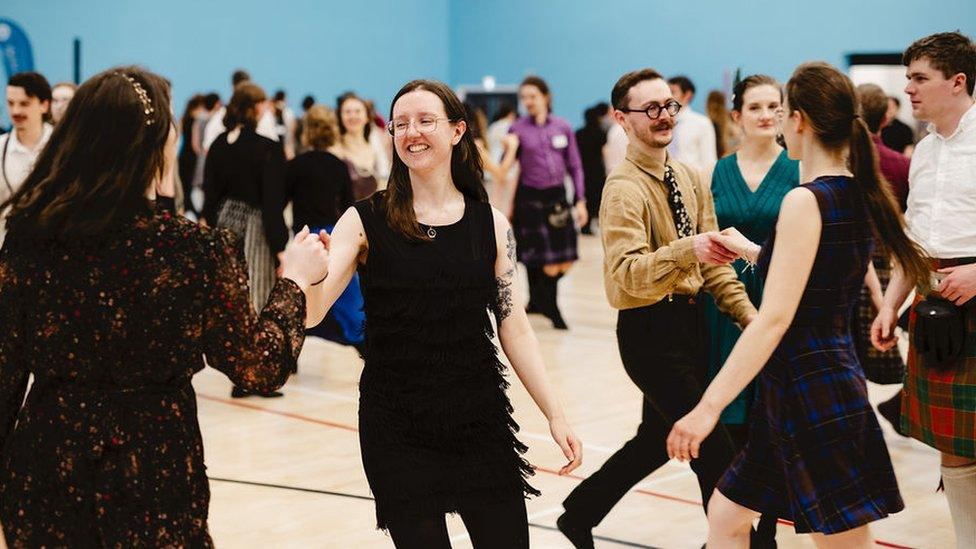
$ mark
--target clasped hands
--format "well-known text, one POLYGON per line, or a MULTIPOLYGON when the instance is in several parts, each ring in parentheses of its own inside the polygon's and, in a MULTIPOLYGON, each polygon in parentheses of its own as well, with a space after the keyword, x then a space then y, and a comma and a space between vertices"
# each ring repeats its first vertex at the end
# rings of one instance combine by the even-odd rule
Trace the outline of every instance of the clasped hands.
POLYGON ((701 263, 721 265, 730 263, 736 259, 743 258, 750 262, 754 260, 759 247, 744 236, 733 226, 720 232, 714 231, 699 234, 694 236, 693 249, 696 257, 701 263))
POLYGON ((323 230, 316 235, 312 235, 308 226, 304 226, 286 246, 285 250, 277 255, 280 263, 279 276, 292 280, 304 291, 325 279, 328 273, 330 239, 328 233, 323 230))

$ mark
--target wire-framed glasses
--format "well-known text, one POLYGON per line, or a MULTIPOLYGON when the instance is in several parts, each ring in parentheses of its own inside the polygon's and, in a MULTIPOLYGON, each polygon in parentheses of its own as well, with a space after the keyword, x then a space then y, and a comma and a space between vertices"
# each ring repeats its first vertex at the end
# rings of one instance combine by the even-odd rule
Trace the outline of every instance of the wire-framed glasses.
POLYGON ((387 129, 392 136, 397 137, 405 135, 412 123, 420 134, 428 134, 437 130, 438 121, 445 120, 451 122, 451 118, 426 116, 419 119, 401 119, 391 120, 387 125, 387 129))

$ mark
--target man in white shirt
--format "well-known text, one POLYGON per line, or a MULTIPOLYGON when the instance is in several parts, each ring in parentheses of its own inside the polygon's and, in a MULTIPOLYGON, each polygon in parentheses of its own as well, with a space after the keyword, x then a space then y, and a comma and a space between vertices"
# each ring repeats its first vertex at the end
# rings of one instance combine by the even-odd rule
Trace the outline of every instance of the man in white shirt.
POLYGON ((675 76, 668 80, 673 96, 683 106, 677 116, 671 145, 667 148, 669 155, 673 158, 697 168, 706 174, 710 173, 717 160, 716 138, 714 126, 708 117, 692 110, 691 103, 695 94, 695 87, 691 80, 684 76, 675 76))
POLYGON ((44 76, 35 72, 21 72, 10 77, 6 89, 7 105, 13 125, 12 131, 0 137, 0 203, 7 201, 28 176, 36 159, 52 134, 52 127, 44 121, 49 115, 52 96, 52 90, 44 76))
MULTIPOLYGON (((913 437, 941 451, 942 477, 959 548, 976 548, 976 372, 976 300, 976 251, 976 106, 973 96, 976 79, 976 44, 959 32, 933 34, 910 45, 903 57, 909 82, 904 91, 910 96, 914 118, 929 122, 929 134, 915 146, 910 169, 906 221, 909 234, 933 260, 932 291, 957 305, 964 326, 965 340, 960 357, 937 364, 911 340, 902 404, 902 426, 913 437)), ((880 350, 893 347, 896 312, 911 290, 912 283, 896 268, 872 331, 872 341, 880 350)))
POLYGON ((629 140, 624 128, 615 122, 607 131, 607 141, 603 149, 603 155, 605 171, 608 176, 625 159, 629 140))
MULTIPOLYGON (((206 152, 219 135, 226 131, 223 121, 226 111, 226 107, 222 106, 218 111, 213 114, 208 121, 204 129, 202 144, 204 151, 206 152)), ((260 135, 278 142, 278 137, 276 125, 274 118, 273 109, 265 109, 264 113, 259 120, 255 131, 260 135)), ((232 75, 232 88, 236 88, 238 84, 251 80, 249 73, 241 69, 237 69, 232 75)))

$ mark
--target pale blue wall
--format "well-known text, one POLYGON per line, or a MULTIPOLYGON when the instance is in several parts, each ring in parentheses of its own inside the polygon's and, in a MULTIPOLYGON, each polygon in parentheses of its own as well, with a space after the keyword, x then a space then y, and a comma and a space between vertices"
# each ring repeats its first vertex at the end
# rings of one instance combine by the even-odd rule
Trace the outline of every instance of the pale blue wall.
MULTIPOLYGON (((704 91, 721 87, 737 67, 786 79, 798 63, 817 58, 841 65, 850 52, 898 52, 913 40, 928 33, 959 28, 976 37, 976 0, 875 0, 735 1, 577 0, 280 0, 195 1, 191 0, 1 0, 0 14, 21 23, 34 46, 37 67, 54 81, 71 77, 71 39, 78 35, 83 41, 83 77, 118 63, 138 62, 172 79, 178 111, 188 94, 198 90, 216 90, 225 96, 229 91, 229 74, 234 68, 244 67, 270 91, 285 87, 294 106, 306 92, 330 103, 338 93, 351 88, 376 99, 383 112, 398 87, 414 77, 434 77, 454 85, 477 84, 489 73, 501 84, 516 84, 529 72, 544 76, 553 88, 556 112, 579 124, 583 108, 598 100, 606 100, 616 78, 627 70, 650 65, 667 75, 685 73, 704 91)), ((704 92, 695 103, 700 111, 704 92)))
POLYGON ((494 76, 499 84, 517 83, 526 75, 533 72, 545 78, 553 90, 555 112, 579 124, 585 107, 599 100, 609 101, 610 90, 618 77, 628 70, 650 66, 666 75, 687 74, 699 90, 694 107, 701 111, 707 90, 722 87, 724 74, 732 75, 738 66, 747 73, 762 72, 787 79, 795 66, 807 60, 823 60, 845 67, 845 55, 852 52, 900 52, 915 39, 933 32, 959 29, 976 38, 976 0, 778 0, 703 0, 610 0, 602 3, 590 0, 493 0, 489 2, 462 2, 465 8, 451 10, 451 36, 450 77, 455 84, 478 83, 486 73, 494 76))
POLYGON ((67 80, 72 76, 72 40, 76 35, 82 39, 83 78, 116 64, 139 63, 171 79, 178 112, 189 94, 199 90, 217 90, 225 99, 230 91, 230 73, 242 66, 271 94, 278 87, 286 89, 295 108, 304 94, 311 92, 321 101, 331 103, 338 94, 349 89, 379 100, 381 109, 404 82, 420 76, 448 80, 448 0, 401 1, 393 0, 318 1, 314 0, 233 0, 0 0, 0 15, 15 20, 25 29, 33 46, 36 67, 52 81, 67 80))

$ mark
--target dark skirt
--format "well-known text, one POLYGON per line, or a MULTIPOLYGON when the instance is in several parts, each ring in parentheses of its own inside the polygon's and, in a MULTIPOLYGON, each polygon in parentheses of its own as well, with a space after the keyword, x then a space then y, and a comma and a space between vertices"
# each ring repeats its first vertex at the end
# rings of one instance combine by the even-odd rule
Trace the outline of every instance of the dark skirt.
POLYGON ((264 307, 277 280, 275 259, 266 237, 260 210, 242 201, 227 199, 221 207, 217 223, 217 227, 228 229, 243 241, 245 258, 247 263, 250 297, 255 310, 260 312, 264 307))
MULTIPOLYGON (((852 333, 859 362, 862 366, 868 380, 878 384, 899 384, 903 382, 905 371, 905 365, 897 346, 887 351, 880 351, 874 348, 870 340, 870 328, 878 312, 872 303, 869 289, 864 284, 852 322, 852 333)), ((891 271, 890 260, 885 256, 877 253, 877 248, 873 260, 874 266, 881 284, 882 290, 886 289, 890 279, 891 271)))
POLYGON ((562 186, 541 190, 519 185, 516 191, 513 223, 517 242, 517 259, 528 267, 541 267, 547 265, 576 261, 578 258, 576 229, 572 214, 572 208, 567 201, 565 190, 562 186))

